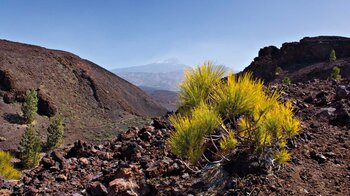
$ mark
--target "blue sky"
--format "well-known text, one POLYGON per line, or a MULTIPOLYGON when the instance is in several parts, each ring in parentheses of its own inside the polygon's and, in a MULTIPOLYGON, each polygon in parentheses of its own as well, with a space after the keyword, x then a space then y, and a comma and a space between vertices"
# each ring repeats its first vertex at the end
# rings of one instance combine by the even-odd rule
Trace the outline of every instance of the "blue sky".
POLYGON ((0 0, 0 39, 4 39, 38 45, 49 48, 58 49, 68 51, 90 60, 108 69, 145 64, 172 58, 176 58, 181 62, 188 65, 195 65, 205 60, 212 60, 218 64, 222 64, 237 70, 241 70, 250 63, 257 54, 259 49, 265 46, 272 45, 280 46, 284 42, 297 41, 306 36, 329 35, 336 35, 350 37, 350 0, 243 0, 239 1, 209 0, 117 0, 111 1, 67 0, 51 1, 45 0, 23 1, 11 0, 0 0))

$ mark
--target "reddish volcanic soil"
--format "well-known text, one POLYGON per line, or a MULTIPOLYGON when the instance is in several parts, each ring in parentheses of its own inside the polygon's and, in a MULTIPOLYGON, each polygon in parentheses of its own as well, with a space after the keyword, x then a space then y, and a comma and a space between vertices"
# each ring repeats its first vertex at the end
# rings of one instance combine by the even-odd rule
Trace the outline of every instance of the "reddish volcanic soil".
POLYGON ((292 161, 281 167, 276 165, 271 167, 266 173, 252 173, 247 175, 245 171, 233 172, 226 169, 230 166, 212 165, 198 173, 194 173, 185 166, 184 162, 170 152, 165 141, 173 129, 165 118, 155 119, 151 125, 146 125, 142 129, 132 128, 112 140, 96 146, 80 142, 63 150, 55 151, 44 158, 39 166, 30 171, 24 172, 24 176, 19 183, 3 183, 3 187, 17 194, 43 194, 62 195, 66 194, 115 195, 227 195, 350 195, 350 128, 350 81, 337 82, 331 81, 314 80, 309 82, 281 86, 284 88, 283 99, 291 99, 296 109, 296 114, 302 122, 302 133, 289 142, 288 146, 293 154, 292 161))

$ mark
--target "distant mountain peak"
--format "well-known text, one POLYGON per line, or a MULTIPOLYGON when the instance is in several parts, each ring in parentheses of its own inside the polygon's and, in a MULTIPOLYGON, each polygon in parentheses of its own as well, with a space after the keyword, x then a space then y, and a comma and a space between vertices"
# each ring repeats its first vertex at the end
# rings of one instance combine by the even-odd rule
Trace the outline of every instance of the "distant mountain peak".
POLYGON ((142 65, 119 68, 111 70, 113 72, 118 74, 123 73, 128 73, 132 72, 134 73, 136 72, 141 73, 139 72, 146 73, 159 73, 178 72, 183 72, 184 69, 189 66, 182 64, 181 64, 179 60, 176 58, 170 58, 172 59, 168 59, 161 61, 160 61, 153 63, 142 65))
POLYGON ((155 62, 155 63, 160 64, 171 64, 175 65, 178 64, 182 64, 178 58, 174 57, 172 58, 170 58, 163 60, 155 62))

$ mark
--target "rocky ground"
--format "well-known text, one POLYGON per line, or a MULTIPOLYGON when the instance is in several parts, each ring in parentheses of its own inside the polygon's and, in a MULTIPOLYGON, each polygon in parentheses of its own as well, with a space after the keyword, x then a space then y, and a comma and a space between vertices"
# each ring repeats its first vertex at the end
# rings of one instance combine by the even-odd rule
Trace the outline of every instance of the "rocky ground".
POLYGON ((171 153, 167 147, 166 140, 172 129, 166 117, 154 119, 152 123, 139 129, 134 127, 112 140, 99 145, 92 145, 78 140, 74 145, 53 152, 45 156, 38 167, 24 172, 22 179, 18 182, 5 182, 0 180, 0 185, 3 194, 24 195, 165 195, 350 195, 350 132, 348 128, 350 124, 350 81, 337 82, 333 81, 313 80, 312 81, 284 86, 283 99, 291 99, 296 109, 296 114, 302 121, 302 133, 288 144, 293 154, 292 161, 283 167, 274 166, 266 173, 233 172, 219 165, 212 165, 197 173, 188 168, 185 163, 171 153))

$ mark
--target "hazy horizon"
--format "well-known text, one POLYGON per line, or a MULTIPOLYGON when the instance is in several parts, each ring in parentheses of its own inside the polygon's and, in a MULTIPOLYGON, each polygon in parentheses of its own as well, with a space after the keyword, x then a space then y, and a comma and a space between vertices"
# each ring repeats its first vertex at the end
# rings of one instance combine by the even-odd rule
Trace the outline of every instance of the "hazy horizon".
POLYGON ((109 70, 117 68, 143 65, 163 61, 167 59, 177 59, 182 64, 193 66, 208 59, 236 70, 241 70, 250 64, 254 57, 256 57, 260 48, 271 45, 280 47, 282 43, 296 41, 306 37, 325 35, 350 37, 350 26, 343 22, 350 18, 350 13, 347 9, 350 2, 343 0, 334 1, 320 0, 313 0, 279 1, 281 0, 240 2, 234 1, 209 1, 205 0, 181 1, 161 1, 157 0, 143 1, 104 1, 103 3, 95 1, 71 1, 65 0, 53 2, 40 0, 32 1, 2 0, 0 8, 0 24, 2 28, 0 35, 0 39, 4 39, 42 46, 48 48, 68 51, 92 61, 109 70))

